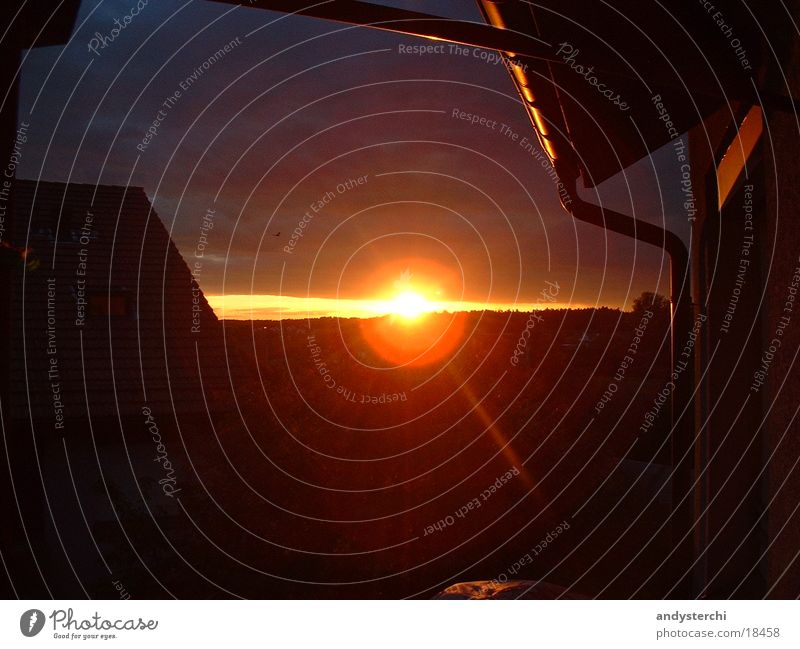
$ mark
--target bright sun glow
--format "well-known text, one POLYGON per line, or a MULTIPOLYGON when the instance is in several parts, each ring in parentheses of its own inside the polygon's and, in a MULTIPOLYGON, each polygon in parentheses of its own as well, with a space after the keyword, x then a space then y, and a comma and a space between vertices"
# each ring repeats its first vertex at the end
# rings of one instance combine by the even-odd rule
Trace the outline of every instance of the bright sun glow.
POLYGON ((423 314, 430 310, 430 305, 426 299, 420 294, 410 291, 404 291, 396 296, 390 303, 392 313, 403 317, 410 320, 414 320, 419 318, 423 314))

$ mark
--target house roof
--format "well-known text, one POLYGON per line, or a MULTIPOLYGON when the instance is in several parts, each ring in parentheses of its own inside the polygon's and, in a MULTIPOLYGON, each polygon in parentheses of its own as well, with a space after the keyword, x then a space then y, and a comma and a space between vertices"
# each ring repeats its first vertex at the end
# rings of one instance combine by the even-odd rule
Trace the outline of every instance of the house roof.
POLYGON ((544 146, 557 162, 559 173, 566 178, 571 168, 580 170, 585 186, 595 186, 694 127, 723 107, 737 113, 740 103, 750 104, 771 96, 762 86, 767 76, 765 52, 782 47, 788 25, 772 1, 755 5, 734 0, 717 0, 713 3, 677 2, 652 3, 635 0, 611 0, 587 6, 582 0, 545 0, 537 3, 479 0, 485 15, 495 26, 546 41, 551 45, 555 60, 547 61, 510 52, 510 70, 544 146))
POLYGON ((18 180, 14 195, 14 242, 28 248, 27 265, 18 269, 12 296, 12 410, 15 416, 27 416, 29 403, 34 417, 54 418, 54 381, 59 382, 65 416, 84 415, 88 408, 93 415, 139 414, 143 406, 170 411, 204 408, 198 377, 198 363, 207 366, 203 376, 208 388, 222 384, 224 377, 219 322, 141 187, 99 186, 18 180), (47 375, 55 363, 58 376, 47 375))

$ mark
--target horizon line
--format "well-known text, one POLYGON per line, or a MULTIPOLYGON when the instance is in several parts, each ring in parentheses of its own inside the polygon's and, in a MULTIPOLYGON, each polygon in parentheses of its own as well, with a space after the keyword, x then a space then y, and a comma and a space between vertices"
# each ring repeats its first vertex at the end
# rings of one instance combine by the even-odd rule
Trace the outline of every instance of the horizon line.
MULTIPOLYGON (((395 312, 391 307, 391 300, 346 298, 300 297, 285 295, 257 294, 224 294, 204 296, 220 320, 281 320, 329 317, 338 318, 372 318, 390 315, 395 312)), ((555 309, 622 308, 605 305, 590 305, 574 303, 546 302, 525 303, 521 302, 430 301, 424 312, 428 314, 488 311, 511 311, 528 312, 536 310, 555 309)))

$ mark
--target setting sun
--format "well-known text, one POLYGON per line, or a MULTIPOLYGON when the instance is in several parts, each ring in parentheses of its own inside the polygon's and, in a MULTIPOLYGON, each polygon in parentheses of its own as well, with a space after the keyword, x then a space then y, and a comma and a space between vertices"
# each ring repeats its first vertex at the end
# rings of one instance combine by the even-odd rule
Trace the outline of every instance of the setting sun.
POLYGON ((406 291, 399 294, 393 299, 389 305, 391 312, 395 314, 410 320, 418 319, 421 315, 431 310, 431 304, 421 295, 412 291, 406 291))

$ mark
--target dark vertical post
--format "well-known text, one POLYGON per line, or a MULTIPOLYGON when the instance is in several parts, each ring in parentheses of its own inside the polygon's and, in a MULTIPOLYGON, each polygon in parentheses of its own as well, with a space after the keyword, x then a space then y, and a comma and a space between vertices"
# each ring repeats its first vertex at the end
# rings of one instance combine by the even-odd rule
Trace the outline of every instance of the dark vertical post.
POLYGON ((688 256, 685 252, 681 258, 671 257, 671 297, 672 319, 671 335, 672 373, 670 379, 674 385, 671 404, 672 412, 671 443, 672 471, 672 507, 671 530, 676 582, 673 594, 682 598, 691 598, 694 594, 691 568, 694 556, 695 499, 694 494, 694 405, 693 400, 694 386, 694 361, 695 345, 689 344, 695 318, 689 290, 690 282, 688 256))

